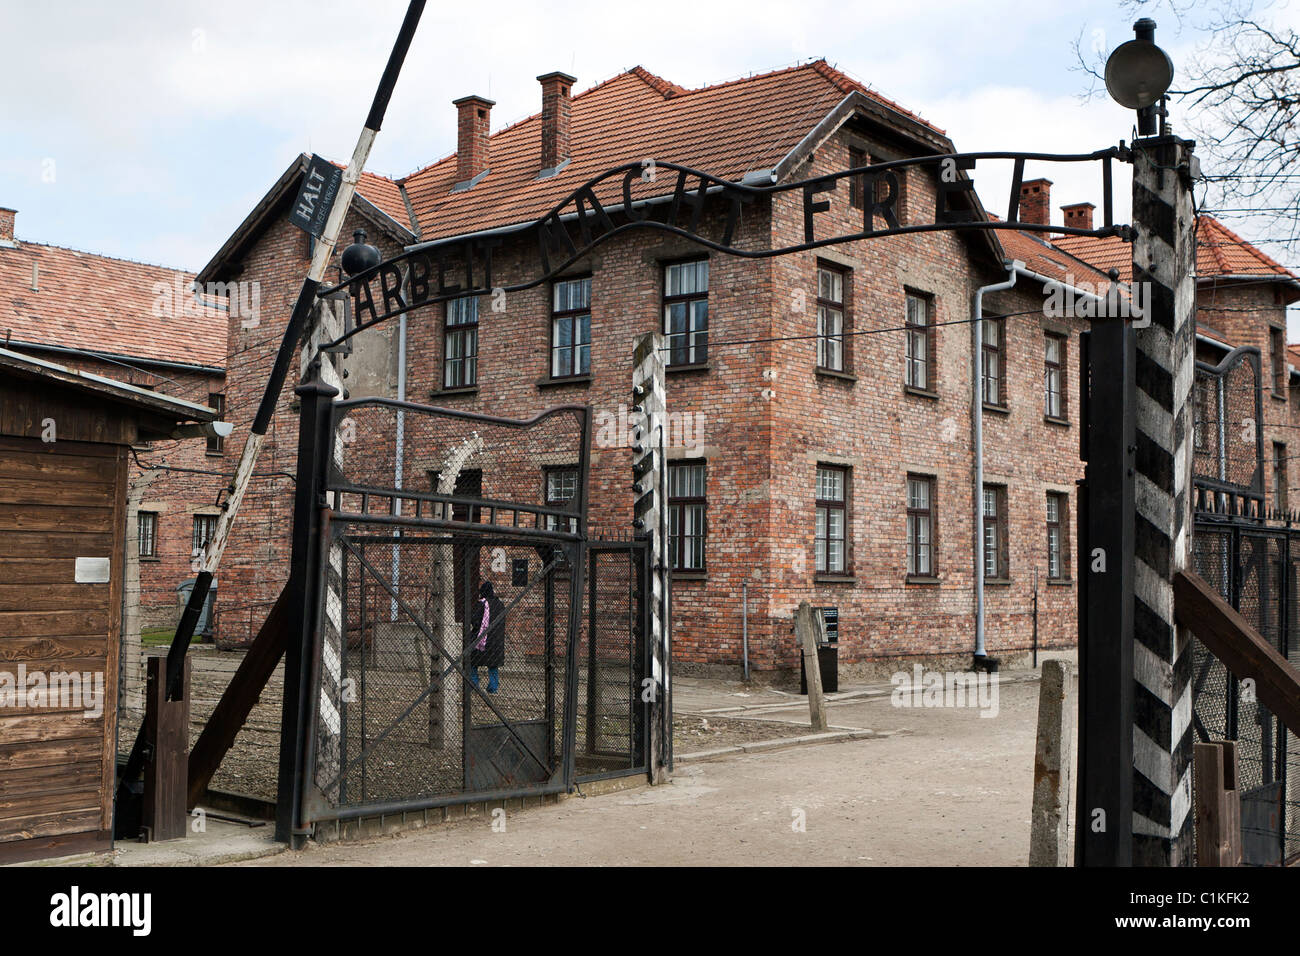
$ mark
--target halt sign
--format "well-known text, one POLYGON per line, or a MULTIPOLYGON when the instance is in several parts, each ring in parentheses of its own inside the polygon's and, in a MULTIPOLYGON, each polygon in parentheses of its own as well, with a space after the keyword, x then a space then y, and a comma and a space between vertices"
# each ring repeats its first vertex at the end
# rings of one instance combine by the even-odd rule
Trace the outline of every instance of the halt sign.
POLYGON ((316 238, 320 237, 342 181, 343 170, 317 154, 313 154, 309 163, 289 217, 291 223, 316 238))

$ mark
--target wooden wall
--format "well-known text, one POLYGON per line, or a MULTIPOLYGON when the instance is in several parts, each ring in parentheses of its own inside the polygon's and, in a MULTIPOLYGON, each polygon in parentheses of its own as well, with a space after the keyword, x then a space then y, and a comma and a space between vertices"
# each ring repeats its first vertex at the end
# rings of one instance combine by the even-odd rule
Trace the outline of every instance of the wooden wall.
POLYGON ((103 713, 94 719, 84 716, 84 708, 0 707, 0 862, 106 847, 111 833, 115 770, 116 714, 128 448, 114 442, 134 438, 135 422, 110 409, 68 407, 52 414, 50 401, 30 410, 7 401, 0 389, 0 436, 11 431, 40 435, 40 418, 55 417, 59 440, 51 443, 35 438, 0 437, 0 671, 16 676, 21 663, 30 671, 103 673, 103 713), (109 559, 108 583, 77 583, 74 575, 77 557, 109 559), (96 443, 70 440, 78 434, 97 439, 96 443))

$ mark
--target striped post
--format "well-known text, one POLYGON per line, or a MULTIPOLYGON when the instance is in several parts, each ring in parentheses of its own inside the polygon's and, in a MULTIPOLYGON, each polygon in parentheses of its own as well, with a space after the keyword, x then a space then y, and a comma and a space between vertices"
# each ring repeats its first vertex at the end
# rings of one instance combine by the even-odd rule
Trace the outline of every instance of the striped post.
POLYGON ((633 419, 634 526, 649 537, 651 581, 647 639, 651 649, 651 671, 648 684, 642 688, 642 700, 650 705, 647 763, 652 783, 666 782, 670 760, 671 746, 668 623, 668 597, 665 489, 663 485, 663 445, 666 422, 666 396, 663 359, 664 335, 653 332, 641 336, 635 341, 633 369, 633 405, 642 413, 633 419))
POLYGON ((1193 144, 1170 136, 1136 141, 1133 150, 1133 279, 1144 284, 1145 315, 1135 323, 1136 373, 1135 535, 1133 661, 1133 864, 1140 866, 1179 866, 1191 863, 1192 702, 1190 634, 1175 625, 1172 577, 1189 563, 1192 527, 1190 394, 1194 375, 1194 215, 1187 166, 1193 144))

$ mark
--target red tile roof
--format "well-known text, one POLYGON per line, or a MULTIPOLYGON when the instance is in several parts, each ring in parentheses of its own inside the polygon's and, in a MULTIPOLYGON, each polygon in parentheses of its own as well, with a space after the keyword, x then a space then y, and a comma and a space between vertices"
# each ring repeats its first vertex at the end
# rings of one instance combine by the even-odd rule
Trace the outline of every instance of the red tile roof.
MULTIPOLYGON (((1233 275, 1268 276, 1277 275, 1296 279, 1295 274, 1279 264, 1246 240, 1237 235, 1211 216, 1203 215, 1198 218, 1197 248, 1197 274, 1202 278, 1233 275)), ((1103 272, 1116 267, 1123 282, 1131 281, 1132 249, 1130 244, 1117 237, 1096 238, 1083 236, 1062 236, 1052 240, 1055 246, 1091 263, 1103 272)))
POLYGON ((1039 235, 1033 233, 1010 230, 999 230, 995 233, 1008 257, 1024 262, 1027 269, 1069 285, 1085 282, 1091 285, 1097 294, 1104 294, 1111 285, 1108 276, 1102 271, 1066 252, 1054 247, 1039 235))
POLYGON ((0 348, 6 340, 51 345, 179 363, 224 367, 226 357, 227 313, 204 307, 201 315, 188 315, 174 305, 176 287, 187 288, 194 278, 193 273, 49 245, 21 241, 13 248, 0 246, 0 348), (37 272, 37 291, 32 290, 33 263, 37 272), (171 315, 160 314, 168 303, 172 303, 171 315), (162 287, 168 290, 166 299, 160 294, 162 287))
MULTIPOLYGON (((943 131, 820 60, 690 91, 636 66, 573 97, 571 111, 571 162, 557 175, 539 180, 541 153, 541 115, 537 113, 490 136, 488 176, 470 190, 451 193, 458 180, 454 153, 396 182, 368 174, 359 185, 361 194, 404 224, 409 224, 397 186, 405 186, 425 241, 538 219, 581 184, 612 167, 649 158, 691 166, 730 180, 740 180, 746 172, 770 169, 782 159, 848 94, 855 92, 942 137, 943 131)), ((606 192, 596 191, 602 202, 621 202, 621 182, 612 179, 606 192)), ((674 187, 672 175, 662 175, 665 194, 674 187)), ((654 195, 656 191, 637 192, 638 199, 654 195)))

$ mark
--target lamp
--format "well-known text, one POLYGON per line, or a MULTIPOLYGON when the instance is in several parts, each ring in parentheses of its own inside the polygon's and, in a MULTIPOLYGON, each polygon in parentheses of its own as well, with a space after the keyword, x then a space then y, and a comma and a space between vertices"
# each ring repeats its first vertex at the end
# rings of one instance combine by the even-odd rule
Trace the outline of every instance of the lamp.
POLYGON ((1173 80, 1174 68, 1170 57, 1154 43, 1155 22, 1149 18, 1142 18, 1134 24, 1135 39, 1123 43, 1110 54, 1105 67, 1104 76, 1106 86, 1111 98, 1120 105, 1138 111, 1139 135, 1154 135, 1157 131, 1157 111, 1154 105, 1162 100, 1173 80))

